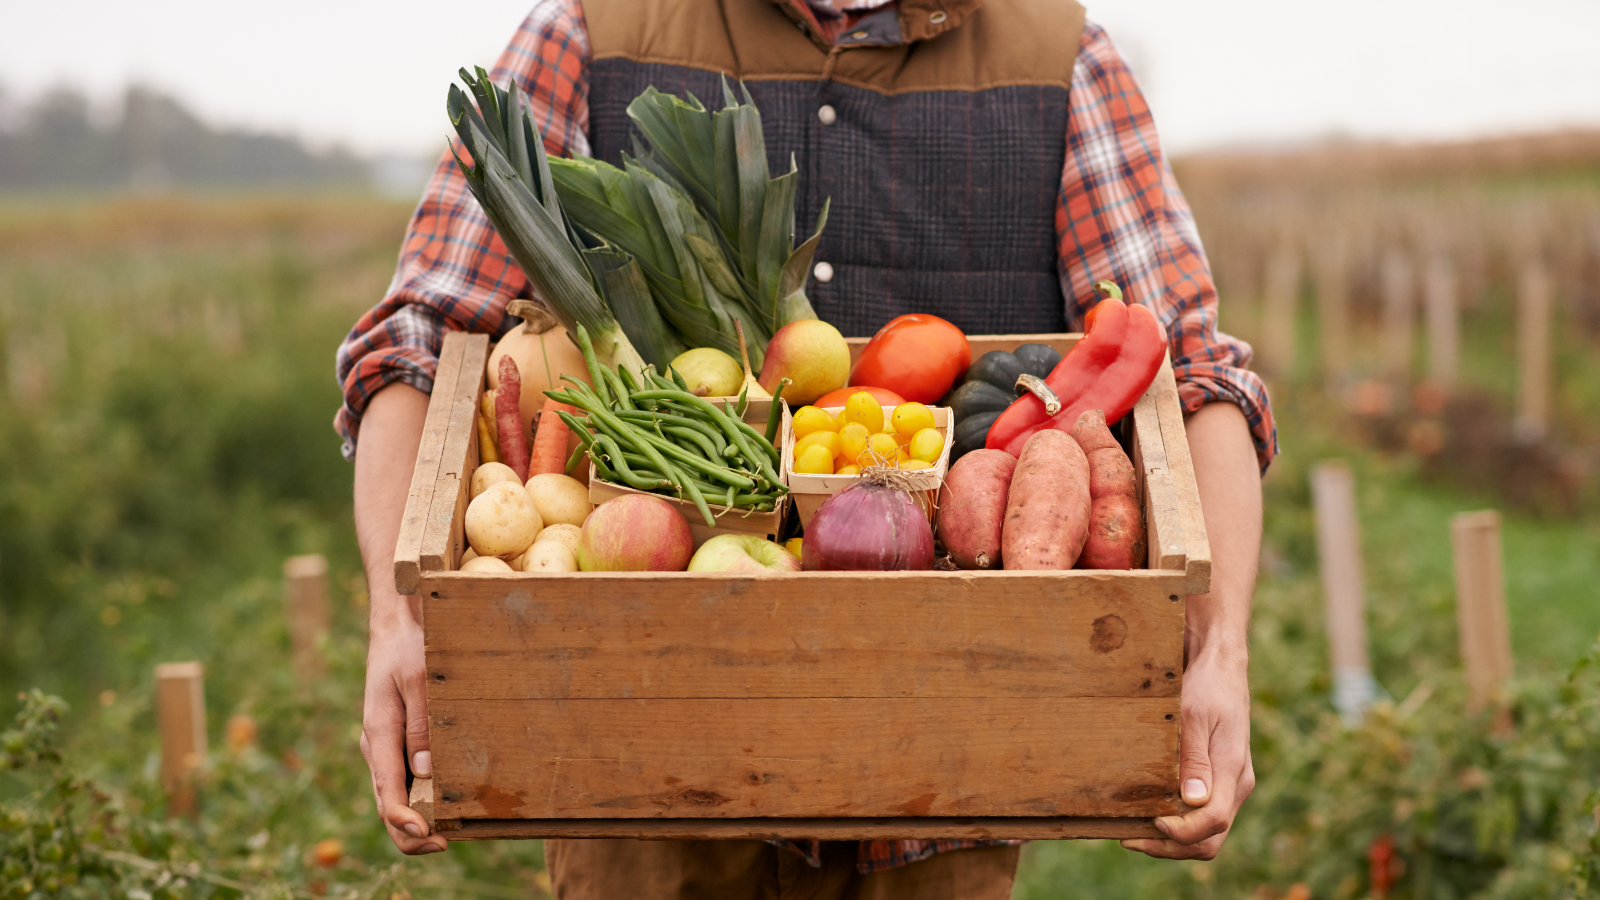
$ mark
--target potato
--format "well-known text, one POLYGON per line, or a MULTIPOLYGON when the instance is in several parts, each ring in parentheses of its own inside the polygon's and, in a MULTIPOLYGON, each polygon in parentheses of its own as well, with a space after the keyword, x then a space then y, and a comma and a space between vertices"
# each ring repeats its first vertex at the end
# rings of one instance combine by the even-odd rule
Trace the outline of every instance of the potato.
POLYGON ((581 527, 592 509, 587 487, 581 482, 564 474, 546 473, 532 476, 527 482, 526 487, 545 524, 567 524, 581 527))
POLYGON ((521 485, 514 481, 492 484, 469 504, 465 516, 465 531, 469 543, 480 556, 514 557, 526 550, 543 527, 542 520, 532 498, 521 485))
POLYGON ((1011 481, 1002 533, 1002 553, 1005 570, 1065 570, 1073 567, 1087 540, 1090 515, 1089 464, 1079 444, 1067 433, 1047 428, 1034 435, 1024 445, 1011 481))
POLYGON ((963 569, 999 569, 1002 563, 1002 533, 1011 481, 1017 460, 1004 451, 981 449, 964 454, 949 470, 939 498, 938 536, 954 562, 963 569))
POLYGON ((522 557, 521 571, 549 573, 574 572, 578 570, 574 554, 562 540, 536 541, 522 557))
POLYGON ((513 469, 503 463, 493 462, 479 465, 473 474, 471 482, 469 499, 475 499, 492 484, 504 482, 519 482, 520 480, 513 469))
POLYGON ((480 556, 469 561, 461 566, 460 571, 465 572, 508 574, 515 571, 508 563, 498 557, 480 556))
POLYGON ((463 553, 459 563, 463 565, 471 560, 479 557, 479 554, 469 546, 463 553))
POLYGON ((554 541, 564 544, 570 551, 575 552, 582 535, 581 527, 565 523, 557 523, 545 527, 535 539, 535 544, 548 541, 554 541))
POLYGON ((1075 567, 1083 568, 1128 570, 1140 564, 1146 555, 1146 531, 1139 500, 1138 485, 1133 465, 1106 425, 1104 414, 1101 410, 1086 410, 1077 420, 1070 434, 1085 452, 1089 465, 1089 481, 1091 501, 1090 521, 1087 540, 1075 567))

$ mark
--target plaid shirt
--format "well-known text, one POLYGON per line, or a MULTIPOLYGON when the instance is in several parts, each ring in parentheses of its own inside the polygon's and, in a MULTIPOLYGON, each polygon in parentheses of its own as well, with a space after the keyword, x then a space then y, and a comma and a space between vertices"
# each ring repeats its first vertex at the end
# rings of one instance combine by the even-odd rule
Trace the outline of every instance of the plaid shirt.
MULTIPOLYGON (((1153 309, 1169 331, 1174 369, 1186 412, 1210 402, 1232 402, 1245 413, 1263 472, 1278 448, 1265 384, 1248 369, 1250 345, 1217 331, 1217 297, 1195 223, 1159 144, 1148 107, 1130 70, 1102 29, 1089 23, 1084 29, 1070 87, 1066 161, 1059 188, 1056 222, 1059 267, 1070 320, 1078 323, 1097 298, 1092 283, 1105 278, 1123 285, 1126 296, 1153 309)), ((346 400, 335 421, 348 459, 354 456, 361 414, 374 393, 396 380, 430 393, 443 335, 448 329, 503 334, 516 323, 503 312, 508 300, 529 294, 529 284, 480 210, 448 152, 441 157, 404 239, 395 275, 383 301, 361 318, 338 351, 338 373, 346 400)), ((588 154, 588 42, 580 0, 538 0, 498 61, 491 76, 500 84, 514 77, 526 93, 549 154, 588 154)), ((982 842, 947 840, 863 841, 858 864, 863 873, 907 864, 946 850, 974 846, 982 842)), ((817 846, 787 844, 817 864, 817 846)), ((851 13, 881 4, 850 3, 851 13)), ((841 32, 849 12, 834 27, 841 32)))

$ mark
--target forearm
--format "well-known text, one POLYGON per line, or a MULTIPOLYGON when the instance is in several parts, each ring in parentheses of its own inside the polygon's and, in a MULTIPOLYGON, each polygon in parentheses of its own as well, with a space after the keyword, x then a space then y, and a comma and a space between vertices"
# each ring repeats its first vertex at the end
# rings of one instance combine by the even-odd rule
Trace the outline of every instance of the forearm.
POLYGON ((420 599, 397 594, 394 581, 394 555, 427 410, 428 396, 398 381, 384 388, 373 396, 362 420, 354 474, 354 519, 370 597, 370 624, 373 635, 389 633, 401 626, 420 624, 420 599))
POLYGON ((1186 427, 1212 558, 1211 591, 1188 598, 1186 651, 1191 665, 1203 654, 1214 656, 1221 662, 1243 665, 1248 657, 1247 643, 1250 612, 1259 558, 1262 517, 1260 476, 1249 428, 1241 411, 1230 403, 1210 403, 1187 418, 1186 427))

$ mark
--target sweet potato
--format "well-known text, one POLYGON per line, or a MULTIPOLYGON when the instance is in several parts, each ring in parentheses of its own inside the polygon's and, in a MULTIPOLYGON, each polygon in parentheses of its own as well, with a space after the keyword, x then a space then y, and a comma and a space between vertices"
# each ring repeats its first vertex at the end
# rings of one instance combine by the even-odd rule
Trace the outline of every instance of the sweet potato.
POLYGON ((510 355, 500 358, 498 374, 499 384, 495 391, 495 411, 501 461, 513 469, 524 482, 528 477, 529 453, 520 412, 521 394, 521 381, 516 362, 510 355))
POLYGON ((1011 480, 1017 460, 1005 452, 979 449, 964 455, 950 468, 940 493, 939 506, 938 537, 958 566, 965 569, 984 569, 1001 568, 1002 532, 1011 480))
POLYGON ((1130 569, 1139 564, 1146 552, 1146 532, 1139 500, 1137 479, 1131 461, 1108 429, 1103 411, 1087 410, 1078 417, 1071 434, 1086 455, 1089 463, 1090 521, 1087 540, 1075 567, 1098 569, 1130 569))
POLYGON ((1063 570, 1073 568, 1087 540, 1090 510, 1089 465, 1085 454, 1071 435, 1045 428, 1025 442, 1011 481, 1002 534, 1002 553, 1005 570, 1063 570))

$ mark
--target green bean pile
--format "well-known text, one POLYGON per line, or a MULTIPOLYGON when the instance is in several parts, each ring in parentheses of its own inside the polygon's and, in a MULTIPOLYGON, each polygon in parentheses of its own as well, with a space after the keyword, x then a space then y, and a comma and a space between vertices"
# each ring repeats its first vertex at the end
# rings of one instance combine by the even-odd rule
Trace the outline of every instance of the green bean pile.
POLYGON ((600 365, 586 329, 580 324, 573 333, 585 359, 592 386, 563 374, 567 389, 545 391, 547 397, 583 410, 584 418, 560 411, 561 418, 583 442, 568 462, 568 470, 587 454, 603 480, 693 501, 708 526, 717 525, 709 504, 757 512, 772 510, 787 490, 776 471, 781 458, 772 440, 780 414, 781 383, 774 398, 765 435, 742 420, 748 393, 741 393, 736 409, 722 409, 690 392, 681 374, 669 368, 670 379, 647 367, 636 375, 624 366, 613 371, 600 365))

